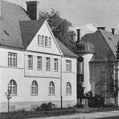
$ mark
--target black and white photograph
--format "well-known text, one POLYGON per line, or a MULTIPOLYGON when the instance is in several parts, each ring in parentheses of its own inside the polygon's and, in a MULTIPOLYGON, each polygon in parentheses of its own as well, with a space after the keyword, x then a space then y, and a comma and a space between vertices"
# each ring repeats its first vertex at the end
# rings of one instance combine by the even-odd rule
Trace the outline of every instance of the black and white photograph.
POLYGON ((0 0, 0 119, 119 119, 119 0, 0 0))

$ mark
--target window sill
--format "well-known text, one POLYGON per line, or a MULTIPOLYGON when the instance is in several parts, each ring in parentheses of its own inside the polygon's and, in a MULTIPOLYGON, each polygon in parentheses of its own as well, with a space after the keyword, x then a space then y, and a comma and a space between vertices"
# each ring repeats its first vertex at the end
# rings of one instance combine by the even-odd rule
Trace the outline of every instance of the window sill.
POLYGON ((27 69, 30 70, 34 70, 32 69, 27 69))
POLYGON ((72 96, 72 94, 67 94, 64 96, 72 96))
POLYGON ((54 72, 58 72, 58 70, 54 70, 54 72))
POLYGON ((37 71, 42 71, 42 69, 37 69, 37 71))
POLYGON ((38 46, 47 48, 51 48, 51 46, 47 46, 38 44, 38 46))
POLYGON ((31 94, 31 96, 38 96, 38 94, 31 94))
POLYGON ((50 94, 47 96, 55 96, 55 94, 50 94))

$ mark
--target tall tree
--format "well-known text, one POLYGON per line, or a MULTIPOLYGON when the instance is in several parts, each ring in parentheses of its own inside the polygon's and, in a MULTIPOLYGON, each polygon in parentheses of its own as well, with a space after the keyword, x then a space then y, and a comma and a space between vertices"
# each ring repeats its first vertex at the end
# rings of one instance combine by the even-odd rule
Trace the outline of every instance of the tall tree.
POLYGON ((40 12, 39 17, 39 19, 43 19, 45 20, 46 18, 50 26, 55 37, 59 39, 60 41, 64 43, 64 45, 68 47, 70 50, 74 51, 74 47, 76 47, 72 44, 74 44, 74 38, 75 34, 74 31, 71 31, 70 28, 72 26, 71 22, 70 22, 65 19, 61 18, 61 17, 58 11, 56 11, 53 9, 52 8, 50 12, 47 12, 43 11, 45 12, 40 12))

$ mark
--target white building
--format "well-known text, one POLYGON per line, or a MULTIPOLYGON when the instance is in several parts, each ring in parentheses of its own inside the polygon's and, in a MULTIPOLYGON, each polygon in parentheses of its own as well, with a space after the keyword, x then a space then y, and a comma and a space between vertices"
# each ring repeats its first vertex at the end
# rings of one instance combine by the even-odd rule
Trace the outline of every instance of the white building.
POLYGON ((56 107, 61 107, 61 97, 62 99, 62 106, 65 107, 74 105, 76 102, 76 95, 77 91, 76 86, 77 86, 76 82, 77 64, 77 56, 62 44, 59 40, 55 38, 47 22, 48 21, 43 21, 31 20, 23 9, 23 8, 17 5, 2 1, 1 5, 0 30, 0 112, 7 111, 7 99, 5 93, 9 89, 11 90, 11 94, 12 98, 10 100, 10 111, 16 110, 20 110, 24 108, 26 110, 31 110, 35 107, 40 105, 44 102, 50 102, 54 103, 56 107))

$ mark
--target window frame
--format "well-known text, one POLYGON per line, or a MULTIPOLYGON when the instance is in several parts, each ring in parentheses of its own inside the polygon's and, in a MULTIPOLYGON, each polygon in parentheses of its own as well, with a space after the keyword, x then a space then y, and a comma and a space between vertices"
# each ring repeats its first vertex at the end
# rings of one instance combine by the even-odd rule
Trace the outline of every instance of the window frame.
POLYGON ((33 55, 28 55, 28 70, 33 70, 33 55), (31 59, 30 60, 30 58, 31 58, 31 59), (30 62, 31 62, 31 63, 30 64, 30 62))
POLYGON ((31 86, 31 95, 33 96, 37 96, 38 94, 38 84, 36 80, 33 80, 31 86))
POLYGON ((49 57, 46 57, 46 71, 50 71, 51 66, 50 68, 51 65, 50 62, 51 62, 49 57))
POLYGON ((11 67, 17 67, 17 53, 8 52, 8 66, 11 67))
POLYGON ((56 58, 54 58, 54 71, 57 72, 58 72, 58 59, 56 58))
POLYGON ((72 95, 72 86, 70 82, 67 82, 66 85, 66 95, 72 95))
POLYGON ((37 70, 42 70, 42 57, 41 56, 37 56, 37 70), (40 59, 40 60, 39 61, 39 59, 40 59), (40 62, 40 63, 39 64, 39 62, 40 62))
POLYGON ((11 79, 8 84, 8 90, 10 91, 10 95, 13 96, 17 96, 17 84, 15 80, 13 79, 11 79))
POLYGON ((53 95, 51 96, 55 95, 55 85, 53 81, 50 81, 49 84, 49 94, 50 96, 53 95))
POLYGON ((67 72, 71 72, 72 70, 72 61, 70 60, 66 60, 66 70, 67 72))

